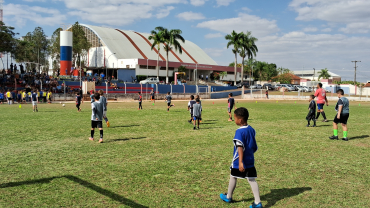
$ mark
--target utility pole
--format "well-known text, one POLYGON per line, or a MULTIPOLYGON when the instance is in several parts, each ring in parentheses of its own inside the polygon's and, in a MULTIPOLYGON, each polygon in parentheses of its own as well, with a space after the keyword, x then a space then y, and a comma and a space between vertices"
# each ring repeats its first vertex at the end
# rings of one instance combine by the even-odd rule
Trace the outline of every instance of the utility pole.
POLYGON ((315 78, 315 68, 312 69, 314 69, 313 80, 314 82, 315 78))
POLYGON ((355 70, 354 78, 355 92, 355 96, 357 94, 357 90, 356 79, 357 63, 358 62, 362 62, 360 61, 354 60, 356 61, 350 61, 355 63, 355 68, 354 66, 355 70))

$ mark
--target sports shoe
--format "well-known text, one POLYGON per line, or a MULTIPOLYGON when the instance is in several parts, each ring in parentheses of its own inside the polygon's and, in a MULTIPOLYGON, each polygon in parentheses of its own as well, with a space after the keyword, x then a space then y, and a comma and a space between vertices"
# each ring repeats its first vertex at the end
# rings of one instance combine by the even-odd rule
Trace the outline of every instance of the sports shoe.
POLYGON ((108 129, 110 126, 110 125, 109 121, 106 122, 108 129))
POLYGON ((329 120, 325 119, 321 122, 329 122, 327 121, 329 120))
POLYGON ((261 202, 257 204, 256 205, 253 201, 252 205, 250 205, 250 208, 263 208, 262 203, 261 202))
POLYGON ((99 143, 103 143, 103 139, 101 138, 100 137, 99 143))
POLYGON ((193 127, 193 130, 196 130, 196 127, 193 127))
POLYGON ((307 123, 306 127, 310 127, 309 123, 308 125, 307 123))
POLYGON ((316 125, 311 126, 314 127, 316 127, 316 125))
POLYGON ((343 141, 348 141, 348 138, 342 138, 343 141))
POLYGON ((36 109, 36 112, 38 112, 38 109, 36 109))
POLYGON ((227 194, 226 193, 224 194, 220 194, 220 196, 221 200, 222 200, 227 203, 231 203, 232 202, 232 198, 228 199, 230 198, 227 198, 227 194))
POLYGON ((329 137, 329 139, 334 140, 338 140, 338 136, 336 136, 332 135, 334 136, 329 137))
POLYGON ((90 137, 89 140, 94 141, 94 138, 90 137))
POLYGON ((192 120, 188 120, 189 123, 192 124, 192 120))

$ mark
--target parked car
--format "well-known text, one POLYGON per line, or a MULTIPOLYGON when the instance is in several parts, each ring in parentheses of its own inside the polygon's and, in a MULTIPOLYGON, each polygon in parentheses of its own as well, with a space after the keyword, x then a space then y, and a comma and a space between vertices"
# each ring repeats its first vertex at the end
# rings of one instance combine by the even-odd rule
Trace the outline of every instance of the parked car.
POLYGON ((269 90, 275 90, 275 87, 272 85, 268 83, 267 83, 265 84, 264 84, 262 88, 265 89, 269 88, 267 89, 269 90))
POLYGON ((281 88, 281 84, 277 84, 273 87, 275 87, 275 90, 279 90, 281 88))
POLYGON ((295 89, 295 88, 287 84, 281 84, 281 87, 285 87, 288 91, 294 91, 295 89))
POLYGON ((249 82, 242 82, 244 83, 239 83, 235 86, 238 88, 242 88, 243 85, 245 88, 249 88, 249 82))
POLYGON ((253 85, 249 88, 254 89, 262 89, 262 85, 258 84, 257 85, 253 85))
POLYGON ((157 78, 153 77, 149 78, 148 78, 144 80, 140 81, 140 84, 158 84, 159 82, 159 80, 157 78))

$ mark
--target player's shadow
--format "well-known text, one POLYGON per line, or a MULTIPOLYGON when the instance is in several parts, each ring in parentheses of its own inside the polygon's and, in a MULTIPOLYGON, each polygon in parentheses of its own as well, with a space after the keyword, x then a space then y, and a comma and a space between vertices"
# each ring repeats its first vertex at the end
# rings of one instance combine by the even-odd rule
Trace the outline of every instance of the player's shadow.
POLYGON ((105 143, 117 142, 124 141, 133 140, 144 139, 147 137, 138 137, 136 138, 123 138, 117 139, 109 140, 106 142, 105 143))
MULTIPOLYGON (((296 196, 306 191, 310 191, 313 189, 310 187, 300 187, 296 188, 289 188, 275 189, 271 189, 271 192, 260 197, 262 201, 267 201, 267 204, 263 206, 266 208, 274 206, 277 202, 286 198, 290 198, 291 197, 296 196)), ((253 201, 254 199, 255 198, 250 198, 248 199, 247 199, 239 201, 234 201, 236 202, 249 201, 253 201)))
POLYGON ((369 135, 361 135, 363 136, 349 137, 349 140, 358 139, 362 139, 370 137, 369 135))
POLYGON ((24 181, 16 182, 11 182, 3 184, 0 184, 0 188, 8 188, 26 185, 49 183, 54 179, 65 178, 77 183, 98 193, 127 206, 132 207, 138 207, 142 208, 147 207, 137 203, 113 192, 86 181, 75 176, 69 175, 63 175, 65 176, 56 177, 52 177, 33 180, 24 181))
POLYGON ((322 127, 333 126, 331 125, 319 125, 317 126, 315 127, 322 127))
POLYGON ((204 128, 200 127, 200 129, 212 129, 223 128, 221 127, 208 127, 204 128))
POLYGON ((205 125, 210 124, 217 124, 214 122, 203 122, 199 124, 204 124, 202 125, 207 124, 205 125))
POLYGON ((128 125, 124 126, 114 126, 109 128, 125 128, 130 127, 141 126, 139 125, 128 125))

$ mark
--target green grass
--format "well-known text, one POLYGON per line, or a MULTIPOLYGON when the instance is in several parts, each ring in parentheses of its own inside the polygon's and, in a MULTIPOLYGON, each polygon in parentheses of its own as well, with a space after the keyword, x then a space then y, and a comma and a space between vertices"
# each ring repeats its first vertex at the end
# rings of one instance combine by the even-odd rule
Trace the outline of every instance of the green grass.
MULTIPOLYGON (((1 105, 0 156, 0 207, 246 207, 254 200, 248 182, 240 179, 233 197, 237 202, 229 205, 222 202, 218 195, 227 191, 230 165, 232 157, 233 145, 232 140, 237 127, 234 122, 227 122, 227 101, 207 101, 203 100, 203 122, 199 131, 193 131, 191 125, 186 122, 190 115, 186 110, 187 102, 175 102, 176 106, 166 113, 166 104, 159 100, 154 106, 144 101, 144 110, 138 112, 136 103, 110 103, 108 107, 108 115, 112 128, 104 128, 104 144, 87 140, 90 134, 90 103, 82 104, 82 113, 77 113, 74 104, 66 104, 65 108, 58 104, 39 104, 39 113, 33 113, 29 104, 23 105, 21 109, 16 105, 1 105)), ((250 112, 250 125, 258 132, 256 137, 259 149, 255 155, 261 197, 265 207, 368 207, 370 199, 370 169, 369 104, 351 102, 349 124, 349 142, 328 140, 332 133, 331 122, 327 123, 318 122, 318 128, 306 128, 305 116, 307 112, 308 102, 280 101, 261 101, 256 102, 238 101, 237 107, 246 106, 250 112)), ((330 120, 335 115, 334 106, 325 107, 326 114, 330 120)), ((340 127, 339 136, 343 135, 340 127)), ((100 132, 96 131, 96 139, 100 132)))

